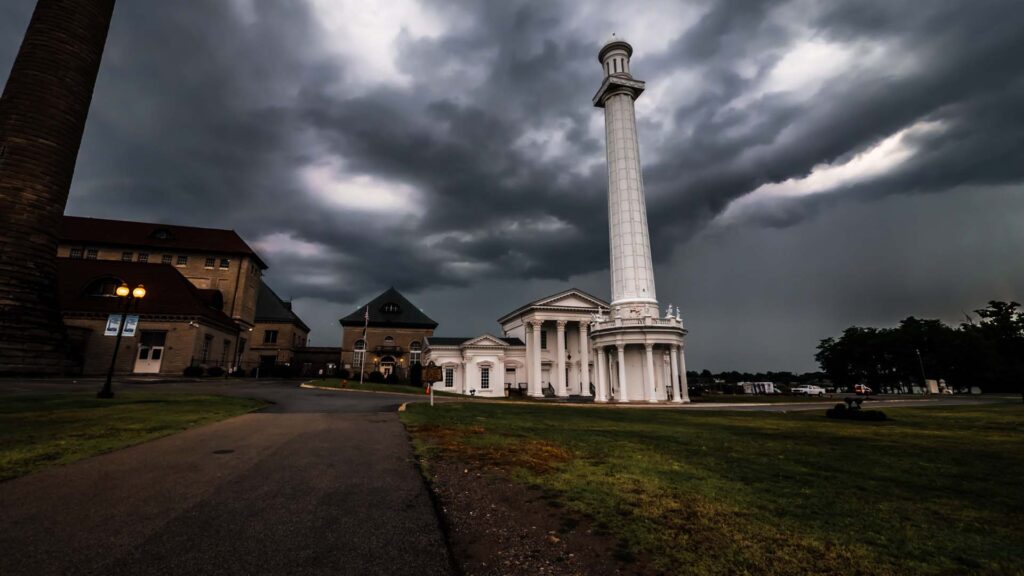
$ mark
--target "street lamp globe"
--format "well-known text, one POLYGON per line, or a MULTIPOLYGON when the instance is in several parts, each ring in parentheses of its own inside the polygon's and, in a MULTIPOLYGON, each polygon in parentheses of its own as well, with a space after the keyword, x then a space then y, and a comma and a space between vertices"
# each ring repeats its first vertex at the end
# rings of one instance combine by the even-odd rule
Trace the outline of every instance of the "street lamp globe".
POLYGON ((143 299, 146 295, 146 290, 142 284, 139 284, 132 292, 133 297, 137 299, 143 299))
POLYGON ((125 297, 129 295, 130 289, 126 283, 122 282, 116 289, 115 293, 119 297, 125 297))

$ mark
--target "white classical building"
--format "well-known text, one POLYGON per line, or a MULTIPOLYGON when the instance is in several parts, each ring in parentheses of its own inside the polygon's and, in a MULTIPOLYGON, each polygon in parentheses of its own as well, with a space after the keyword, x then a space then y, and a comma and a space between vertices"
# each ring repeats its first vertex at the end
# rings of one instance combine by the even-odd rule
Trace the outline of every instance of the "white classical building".
POLYGON ((499 318, 504 337, 484 335, 473 338, 427 338, 426 361, 443 367, 444 380, 438 386, 444 390, 483 396, 504 396, 512 389, 523 390, 532 397, 593 397, 594 402, 689 402, 685 370, 684 339, 686 333, 679 310, 669 306, 662 317, 657 300, 635 116, 634 100, 644 91, 645 83, 632 77, 630 70, 631 44, 613 36, 598 52, 605 76, 592 104, 604 109, 609 181, 611 304, 575 288, 527 304, 499 318))

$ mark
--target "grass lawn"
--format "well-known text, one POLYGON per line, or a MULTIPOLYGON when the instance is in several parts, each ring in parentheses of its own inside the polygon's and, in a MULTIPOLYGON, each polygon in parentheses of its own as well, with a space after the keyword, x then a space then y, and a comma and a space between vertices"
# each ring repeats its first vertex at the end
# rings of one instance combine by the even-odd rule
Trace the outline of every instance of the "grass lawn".
POLYGON ((691 402, 696 403, 749 403, 753 404, 764 403, 789 403, 812 402, 840 402, 842 397, 851 396, 847 394, 838 394, 821 396, 785 395, 735 394, 709 394, 698 396, 691 396, 691 402))
POLYGON ((2 395, 0 402, 0 481, 28 474, 52 465, 69 463, 84 458, 122 448, 183 430, 245 413, 266 405, 258 400, 225 397, 142 392, 119 393, 114 399, 97 399, 93 393, 56 394, 32 396, 2 395))
POLYGON ((784 413, 577 409, 540 406, 451 403, 433 407, 412 404, 402 416, 413 434, 416 449, 425 460, 445 456, 503 467, 516 479, 556 493, 563 506, 592 517, 598 527, 617 537, 620 559, 639 552, 668 574, 1024 574, 1024 405, 998 405, 886 409, 890 422, 870 423, 825 420, 823 411, 784 413))

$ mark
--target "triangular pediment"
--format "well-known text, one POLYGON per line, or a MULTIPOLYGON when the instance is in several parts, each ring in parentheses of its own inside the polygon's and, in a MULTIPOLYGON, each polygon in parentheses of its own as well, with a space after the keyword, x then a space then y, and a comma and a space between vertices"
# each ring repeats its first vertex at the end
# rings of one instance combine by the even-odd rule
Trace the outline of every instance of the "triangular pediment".
POLYGON ((578 289, 571 289, 569 290, 537 301, 532 305, 539 306, 578 308, 608 308, 607 303, 578 289))
POLYGON ((485 334, 469 340, 462 344, 463 347, 472 346, 499 346, 504 347, 508 346, 508 343, 500 339, 489 334, 485 334))

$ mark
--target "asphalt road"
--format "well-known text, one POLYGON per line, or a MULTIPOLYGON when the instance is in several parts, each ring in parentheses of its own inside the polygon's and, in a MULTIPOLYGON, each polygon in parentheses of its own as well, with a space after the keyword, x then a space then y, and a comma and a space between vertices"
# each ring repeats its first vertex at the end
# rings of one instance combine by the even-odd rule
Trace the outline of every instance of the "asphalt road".
MULTIPOLYGON (((117 575, 202 574, 280 574, 427 575, 452 573, 451 563, 433 505, 415 465, 408 439, 395 411, 398 403, 415 398, 374 394, 329 392, 296 388, 295 381, 277 384, 160 384, 159 389, 183 388, 267 399, 276 403, 267 409, 0 484, 0 574, 113 574, 117 575)), ((96 387, 94 382, 60 383, 34 382, 23 388, 27 392, 96 387)))

